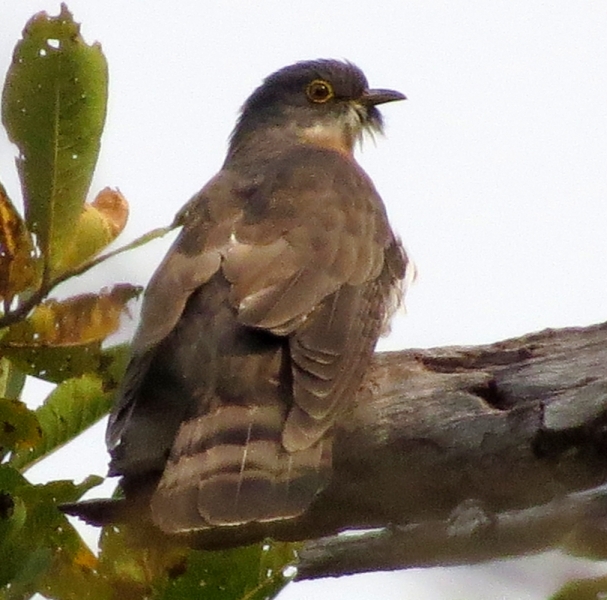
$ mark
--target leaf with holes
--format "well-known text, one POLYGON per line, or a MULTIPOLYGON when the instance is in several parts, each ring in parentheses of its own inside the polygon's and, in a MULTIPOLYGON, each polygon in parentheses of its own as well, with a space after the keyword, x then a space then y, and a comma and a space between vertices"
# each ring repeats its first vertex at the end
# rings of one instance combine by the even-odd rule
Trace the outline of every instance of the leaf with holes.
POLYGON ((120 283, 109 290, 103 290, 98 294, 83 294, 60 301, 52 299, 39 305, 28 319, 11 327, 0 342, 3 347, 46 346, 83 346, 96 342, 100 342, 118 329, 122 313, 126 311, 126 304, 141 293, 141 287, 120 283))
POLYGON ((204 589, 204 597, 210 600, 264 600, 276 597, 280 590, 291 581, 285 570, 296 561, 296 549, 301 545, 292 543, 267 541, 263 543, 240 548, 213 552, 204 552, 194 551, 190 553, 187 568, 182 575, 170 581, 162 596, 162 600, 174 600, 197 597, 204 589))
POLYGON ((61 301, 49 300, 39 305, 28 319, 17 323, 10 328, 0 341, 0 351, 24 372, 56 383, 89 372, 96 372, 100 367, 102 342, 119 328, 121 315, 127 311, 127 303, 141 293, 141 288, 127 284, 118 284, 108 291, 103 291, 98 294, 84 294, 61 301))
POLYGON ((97 560, 77 533, 57 508, 58 503, 77 500, 88 490, 100 483, 101 477, 90 477, 79 485, 69 481, 57 481, 42 485, 33 485, 8 465, 0 465, 0 541, 0 587, 10 583, 10 598, 28 598, 39 592, 56 599, 83 598, 109 598, 109 587, 96 572, 97 560))
POLYGON ((13 399, 0 398, 0 456, 7 451, 21 450, 24 451, 34 447, 41 442, 42 434, 38 421, 34 412, 27 408, 25 404, 19 400, 13 399))
POLYGON ((108 73, 106 60, 98 44, 87 45, 80 34, 80 28, 64 4, 60 14, 54 18, 43 12, 37 14, 28 22, 14 51, 12 63, 7 74, 2 100, 2 119, 10 139, 19 149, 18 168, 23 191, 26 222, 29 230, 36 235, 40 249, 51 269, 74 232, 88 191, 98 156, 106 113, 108 73))
POLYGON ((270 541, 245 547, 213 552, 188 550, 169 537, 161 535, 158 531, 142 522, 104 528, 100 541, 99 572, 119 589, 122 597, 153 597, 159 600, 174 600, 203 597, 209 600, 265 600, 275 597, 293 576, 284 573, 296 560, 296 550, 301 544, 270 541))

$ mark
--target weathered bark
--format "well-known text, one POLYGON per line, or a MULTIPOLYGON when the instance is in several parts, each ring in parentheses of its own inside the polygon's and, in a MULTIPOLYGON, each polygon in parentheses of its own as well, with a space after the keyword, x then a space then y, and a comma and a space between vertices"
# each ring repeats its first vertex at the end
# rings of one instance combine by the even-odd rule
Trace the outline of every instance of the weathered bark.
POLYGON ((565 537, 568 548, 581 552, 607 548, 607 536, 603 529, 607 515, 607 490, 598 487, 606 480, 607 368, 607 324, 590 327, 546 331, 486 346, 446 348, 379 354, 364 393, 344 424, 338 445, 336 475, 333 485, 319 499, 309 520, 324 523, 324 528, 384 527, 388 529, 355 537, 337 536, 308 542, 302 552, 299 579, 377 570, 467 563, 535 552, 561 545, 565 537))
MULTIPOLYGON (((581 552, 607 548, 607 536, 602 529, 607 516, 607 491, 596 487, 607 481, 607 324, 584 328, 550 330, 486 346, 441 348, 378 354, 351 411, 340 421, 334 454, 334 471, 331 483, 302 518, 292 521, 199 532, 185 539, 190 545, 207 548, 233 546, 270 537, 286 540, 309 540, 300 554, 299 579, 366 571, 467 563, 555 548, 567 537, 568 547, 581 552), (380 531, 355 537, 335 535, 347 529, 386 528, 380 531)), ((72 511, 94 522, 97 506, 93 503, 89 510, 72 511)))

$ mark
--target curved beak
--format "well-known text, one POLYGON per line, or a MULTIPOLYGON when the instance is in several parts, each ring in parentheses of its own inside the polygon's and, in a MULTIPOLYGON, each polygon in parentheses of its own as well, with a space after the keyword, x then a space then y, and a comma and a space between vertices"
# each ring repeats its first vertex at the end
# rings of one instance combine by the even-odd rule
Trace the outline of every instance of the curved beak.
POLYGON ((368 106, 373 106, 389 102, 401 100, 405 100, 406 96, 400 92, 394 90, 384 89, 370 89, 365 91, 360 100, 362 103, 368 106))

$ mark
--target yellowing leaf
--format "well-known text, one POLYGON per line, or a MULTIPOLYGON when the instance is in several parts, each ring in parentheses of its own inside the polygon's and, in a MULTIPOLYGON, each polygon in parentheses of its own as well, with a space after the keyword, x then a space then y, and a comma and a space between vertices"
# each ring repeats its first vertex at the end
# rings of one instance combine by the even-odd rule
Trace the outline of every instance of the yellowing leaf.
POLYGON ((107 187, 101 190, 90 206, 99 214, 111 242, 121 233, 125 226, 129 215, 129 208, 128 203, 120 191, 107 187))
POLYGON ((32 448, 41 441, 41 430, 38 421, 34 412, 28 409, 25 404, 17 400, 11 400, 0 398, 0 451, 3 449, 21 449, 32 448))
POLYGON ((56 383, 88 373, 96 372, 103 368, 105 361, 101 346, 104 339, 118 329, 122 313, 127 311, 127 301, 139 295, 141 288, 125 284, 114 286, 111 291, 77 296, 63 301, 49 300, 38 306, 27 320, 19 322, 9 328, 0 340, 0 353, 9 359, 22 372, 56 383))
POLYGON ((85 204, 70 242, 66 244, 65 250, 61 251, 54 268, 58 274, 80 265, 97 254, 115 240, 122 231, 127 221, 129 210, 127 201, 119 191, 106 187, 97 196, 92 204, 85 204))
POLYGON ((82 546, 75 554, 73 558, 73 563, 75 565, 89 569, 93 569, 97 567, 98 561, 96 557, 88 547, 82 546))
POLYGON ((38 13, 28 22, 14 52, 2 95, 2 119, 10 139, 19 147, 18 169, 23 191, 26 224, 33 234, 46 261, 52 268, 58 254, 74 233, 88 191, 98 155, 106 113, 107 95, 107 64, 99 44, 87 45, 80 34, 80 29, 64 3, 58 17, 51 17, 45 12, 38 13))
POLYGON ((0 298, 10 303, 15 296, 25 290, 35 287, 39 277, 39 272, 32 239, 21 217, 8 197, 4 188, 0 184, 0 298))
POLYGON ((127 302, 139 295, 141 288, 128 284, 119 284, 109 291, 103 291, 99 294, 84 294, 61 301, 51 299, 39 305, 28 319, 12 326, 0 342, 1 347, 80 346, 102 341, 118 329, 121 314, 125 311, 127 302))

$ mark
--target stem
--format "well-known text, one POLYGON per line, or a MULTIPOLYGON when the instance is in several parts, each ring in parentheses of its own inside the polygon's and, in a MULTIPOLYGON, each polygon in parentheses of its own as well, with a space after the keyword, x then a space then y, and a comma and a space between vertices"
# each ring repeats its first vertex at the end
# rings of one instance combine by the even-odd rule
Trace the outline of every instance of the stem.
POLYGON ((127 251, 138 247, 156 238, 162 237, 171 231, 175 227, 175 223, 169 226, 158 228, 144 234, 133 241, 117 249, 85 262, 78 267, 62 274, 47 282, 44 276, 40 287, 34 293, 21 303, 14 310, 6 312, 0 319, 0 329, 11 325, 25 318, 29 313, 36 306, 58 285, 71 278, 82 274, 103 262, 120 254, 127 251))

